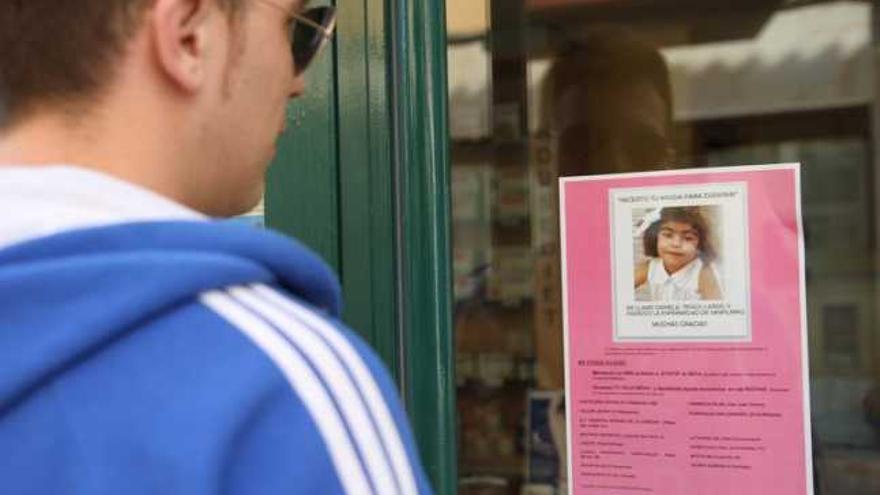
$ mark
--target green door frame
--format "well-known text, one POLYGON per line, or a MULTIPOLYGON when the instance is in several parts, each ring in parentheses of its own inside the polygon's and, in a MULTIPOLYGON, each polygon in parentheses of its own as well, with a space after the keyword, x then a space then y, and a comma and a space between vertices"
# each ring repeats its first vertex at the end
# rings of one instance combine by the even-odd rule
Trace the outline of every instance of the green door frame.
POLYGON ((440 0, 394 0, 392 37, 394 85, 393 98, 396 162, 398 166, 399 218, 401 249, 401 294, 407 378, 404 390, 423 457, 438 494, 454 494, 457 490, 454 353, 452 321, 449 142, 448 133, 445 2, 440 0))
POLYGON ((451 312, 451 276, 445 18, 445 2, 414 0, 338 0, 339 20, 332 56, 324 56, 308 71, 307 94, 290 106, 291 131, 282 138, 267 184, 266 224, 296 237, 320 253, 339 274, 345 298, 344 320, 370 342, 387 364, 400 387, 427 472, 438 494, 453 494, 457 491, 454 363, 451 312))

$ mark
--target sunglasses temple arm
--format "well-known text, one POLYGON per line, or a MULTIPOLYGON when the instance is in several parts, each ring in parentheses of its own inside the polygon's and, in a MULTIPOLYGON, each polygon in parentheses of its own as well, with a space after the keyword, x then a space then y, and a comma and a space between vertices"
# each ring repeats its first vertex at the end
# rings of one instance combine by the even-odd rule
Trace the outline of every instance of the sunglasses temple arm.
POLYGON ((335 26, 335 17, 332 21, 328 27, 326 27, 306 17, 296 15, 298 16, 294 16, 297 22, 301 22, 307 25, 316 29, 322 33, 324 37, 329 38, 331 37, 335 26))

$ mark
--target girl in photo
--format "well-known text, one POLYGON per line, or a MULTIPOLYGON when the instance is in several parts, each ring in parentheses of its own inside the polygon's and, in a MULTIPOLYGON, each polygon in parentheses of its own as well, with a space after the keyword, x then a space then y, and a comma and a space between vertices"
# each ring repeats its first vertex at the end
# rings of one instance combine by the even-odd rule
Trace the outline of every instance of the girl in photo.
POLYGON ((699 207, 668 207, 653 211, 643 222, 642 238, 646 260, 636 264, 635 271, 636 300, 663 301, 718 300, 724 297, 713 262, 718 255, 712 243, 709 223, 701 212, 699 207))

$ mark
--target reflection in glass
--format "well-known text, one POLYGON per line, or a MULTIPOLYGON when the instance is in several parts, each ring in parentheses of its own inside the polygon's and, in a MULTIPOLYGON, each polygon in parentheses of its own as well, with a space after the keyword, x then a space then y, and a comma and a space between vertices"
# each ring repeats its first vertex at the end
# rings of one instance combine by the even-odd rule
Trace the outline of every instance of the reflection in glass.
POLYGON ((806 245, 812 417, 817 493, 859 495, 880 493, 880 341, 877 337, 877 182, 875 72, 871 3, 855 1, 811 2, 659 2, 532 0, 497 0, 484 3, 447 3, 450 20, 449 73, 453 171, 453 219, 460 474, 460 493, 551 494, 566 491, 564 433, 564 374, 556 183, 559 176, 800 161, 803 167, 802 194, 806 245), (474 16, 473 8, 483 9, 485 16, 474 16))

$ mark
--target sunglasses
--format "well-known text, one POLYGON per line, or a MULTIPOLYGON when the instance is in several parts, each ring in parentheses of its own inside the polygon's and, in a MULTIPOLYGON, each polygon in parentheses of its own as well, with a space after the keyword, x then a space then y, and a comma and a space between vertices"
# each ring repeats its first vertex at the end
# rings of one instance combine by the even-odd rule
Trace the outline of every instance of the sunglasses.
MULTIPOLYGON (((335 29, 336 21, 336 8, 331 6, 320 6, 307 9, 299 13, 289 13, 292 19, 289 36, 291 45, 291 51, 296 75, 302 74, 331 38, 335 29)), ((284 11, 282 7, 269 0, 260 0, 265 4, 284 11)))
POLYGON ((311 7, 299 14, 293 14, 294 22, 291 26, 291 50, 296 74, 302 74, 331 38, 335 29, 336 21, 336 8, 331 6, 311 7))

